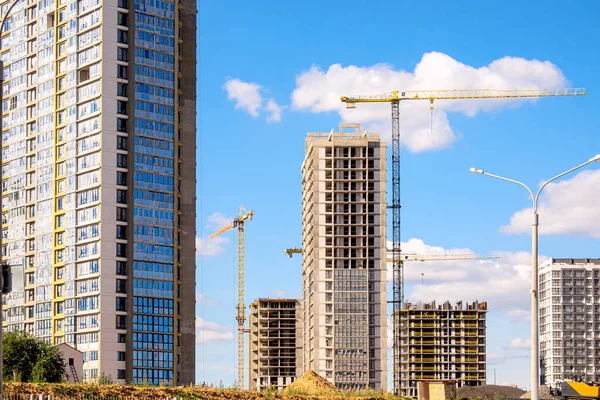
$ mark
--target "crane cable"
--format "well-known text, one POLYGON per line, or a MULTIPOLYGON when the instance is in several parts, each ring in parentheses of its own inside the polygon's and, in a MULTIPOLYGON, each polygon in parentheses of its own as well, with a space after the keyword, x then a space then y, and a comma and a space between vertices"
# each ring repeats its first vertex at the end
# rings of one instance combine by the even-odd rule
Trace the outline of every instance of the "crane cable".
MULTIPOLYGON (((197 172, 197 177, 196 181, 199 188, 198 208, 199 214, 199 220, 203 222, 203 179, 202 174, 203 170, 202 165, 202 149, 203 151, 202 141, 203 135, 198 131, 197 140, 198 140, 196 152, 197 172)), ((204 238, 200 238, 200 244, 201 248, 195 250, 201 254, 199 254, 200 274, 200 317, 202 322, 204 322, 204 263, 202 245, 204 238)), ((204 326, 200 326, 200 348, 202 368, 201 374, 202 382, 205 382, 206 378, 205 373, 205 343, 204 326)), ((197 106, 198 119, 200 127, 199 131, 201 130, 202 122, 202 91, 197 89, 198 108, 197 106)), ((198 58, 198 63, 200 66, 202 59, 200 52, 200 45, 197 52, 198 58)), ((200 88, 202 85, 202 74, 200 76, 197 81, 200 88)), ((198 13, 200 10, 202 2, 198 2, 198 13)))
POLYGON ((431 131, 430 132, 432 136, 433 134, 433 108, 434 110, 433 101, 435 100, 431 99, 430 100, 430 127, 431 131))

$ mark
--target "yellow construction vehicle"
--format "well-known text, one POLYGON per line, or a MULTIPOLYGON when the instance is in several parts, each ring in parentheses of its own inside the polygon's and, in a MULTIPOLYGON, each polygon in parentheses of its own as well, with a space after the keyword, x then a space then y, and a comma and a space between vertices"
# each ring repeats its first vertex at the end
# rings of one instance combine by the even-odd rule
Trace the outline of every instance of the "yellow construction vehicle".
POLYGON ((549 385, 550 393, 555 396, 561 396, 563 400, 572 399, 600 399, 600 386, 595 383, 586 383, 581 381, 569 380, 559 380, 549 385))
POLYGON ((232 220, 232 223, 226 225, 210 236, 211 239, 233 228, 238 228, 238 297, 237 314, 236 319, 238 323, 238 387, 243 390, 245 385, 244 370, 244 352, 245 346, 244 333, 248 331, 244 328, 245 322, 244 287, 244 261, 245 231, 244 227, 247 220, 251 220, 253 216, 253 210, 245 212, 244 208, 240 205, 239 212, 239 217, 232 220))

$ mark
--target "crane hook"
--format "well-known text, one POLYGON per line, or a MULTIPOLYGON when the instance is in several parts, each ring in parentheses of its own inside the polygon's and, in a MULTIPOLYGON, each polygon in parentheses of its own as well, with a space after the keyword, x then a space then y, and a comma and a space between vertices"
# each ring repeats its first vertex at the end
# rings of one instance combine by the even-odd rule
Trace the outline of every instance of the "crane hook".
POLYGON ((430 124, 431 134, 433 134, 433 111, 434 107, 433 105, 434 99, 430 99, 430 124))

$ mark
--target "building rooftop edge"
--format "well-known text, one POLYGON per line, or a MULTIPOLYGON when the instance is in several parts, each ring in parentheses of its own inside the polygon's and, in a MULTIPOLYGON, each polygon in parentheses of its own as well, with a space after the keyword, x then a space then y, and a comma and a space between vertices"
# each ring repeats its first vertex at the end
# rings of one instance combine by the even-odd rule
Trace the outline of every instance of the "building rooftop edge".
POLYGON ((332 140, 339 139, 365 139, 379 142, 381 147, 387 148, 387 142, 381 138, 380 134, 375 132, 371 133, 366 130, 361 133, 360 130, 361 129, 360 124, 341 124, 339 130, 340 131, 320 132, 307 132, 305 140, 305 157, 301 166, 301 171, 302 171, 314 144, 308 142, 311 139, 328 139, 332 140), (343 127, 352 127, 358 130, 355 132, 344 131, 343 127))
POLYGON ((436 301, 429 302, 431 303, 418 302, 415 304, 408 302, 404 302, 401 312, 406 311, 487 311, 487 302, 475 301, 471 303, 465 303, 466 307, 463 307, 463 301, 457 301, 454 306, 449 302, 451 301, 446 301, 436 307, 436 301))
POLYGON ((295 302, 300 303, 300 299, 294 298, 271 298, 265 297, 263 298, 259 298, 254 300, 249 306, 253 306, 257 304, 262 301, 279 302, 295 302))
POLYGON ((52 346, 53 347, 62 347, 66 346, 78 352, 83 354, 84 353, 80 350, 72 346, 67 343, 63 342, 64 343, 59 343, 52 346))
POLYGON ((330 132, 308 132, 306 138, 328 139, 331 135, 332 139, 338 138, 345 139, 359 139, 363 138, 370 139, 375 139, 380 140, 381 138, 380 133, 375 133, 367 132, 366 137, 364 133, 356 132, 333 132, 333 134, 330 132))
POLYGON ((585 265, 589 264, 596 265, 600 266, 600 258, 549 258, 542 263, 542 266, 546 266, 559 264, 576 265, 585 265))

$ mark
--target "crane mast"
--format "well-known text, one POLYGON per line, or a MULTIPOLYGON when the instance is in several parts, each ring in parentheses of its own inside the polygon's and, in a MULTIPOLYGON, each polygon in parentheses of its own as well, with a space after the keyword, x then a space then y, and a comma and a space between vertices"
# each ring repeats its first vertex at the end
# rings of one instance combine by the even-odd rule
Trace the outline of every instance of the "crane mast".
POLYGON ((517 90, 507 89, 470 89, 448 90, 420 90, 402 91, 396 90, 378 95, 341 96, 341 101, 346 104, 346 108, 355 108, 357 103, 391 103, 392 129, 392 204, 388 206, 392 211, 392 250, 394 262, 393 267, 393 372, 393 390, 395 395, 401 395, 400 390, 400 324, 399 317, 404 299, 404 271, 403 264, 400 260, 401 248, 401 220, 400 213, 401 209, 400 194, 400 148, 399 105, 400 101, 413 100, 427 100, 431 103, 430 108, 433 113, 433 101, 438 100, 498 99, 538 98, 543 97, 568 96, 578 96, 587 95, 584 88, 565 88, 563 89, 523 89, 517 90))
POLYGON ((394 394, 399 395, 399 384, 397 389, 396 382, 400 383, 400 370, 397 365, 399 365, 400 355, 399 347, 400 343, 397 339, 400 331, 400 312, 404 298, 404 270, 402 261, 400 261, 401 253, 401 231, 400 170, 400 155, 401 157, 400 142, 399 111, 399 101, 395 100, 391 102, 392 122, 392 205, 387 207, 392 209, 392 252, 393 266, 392 270, 393 274, 392 296, 393 312, 392 316, 393 332, 393 368, 394 394))
POLYGON ((246 331, 245 326, 244 284, 245 258, 244 260, 245 240, 245 221, 253 219, 253 210, 244 213, 244 208, 240 205, 239 212, 239 217, 232 220, 232 223, 226 225, 211 235, 210 238, 213 238, 233 228, 237 228, 238 232, 238 255, 237 259, 238 271, 238 303, 236 307, 237 311, 236 318, 238 325, 238 388, 244 389, 245 385, 244 368, 245 339, 244 334, 246 331))

